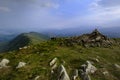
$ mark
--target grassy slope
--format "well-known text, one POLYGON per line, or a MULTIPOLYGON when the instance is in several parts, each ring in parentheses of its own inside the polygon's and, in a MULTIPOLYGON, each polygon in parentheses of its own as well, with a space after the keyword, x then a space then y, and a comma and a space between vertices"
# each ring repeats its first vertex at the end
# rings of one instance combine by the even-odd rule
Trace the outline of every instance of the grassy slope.
POLYGON ((22 47, 26 46, 40 43, 49 39, 50 38, 46 36, 38 33, 32 32, 30 33, 24 33, 19 35, 11 41, 9 43, 6 47, 9 51, 19 49, 21 47, 22 47))
MULTIPOLYGON (((29 80, 33 79, 38 75, 40 76, 40 80, 51 80, 50 77, 50 69, 49 64, 50 60, 56 57, 59 59, 58 63, 62 63, 65 61, 64 65, 66 68, 69 74, 72 73, 71 71, 77 68, 80 68, 80 64, 81 65, 87 61, 85 60, 89 60, 94 62, 94 64, 98 69, 98 71, 93 75, 91 75, 92 79, 93 80, 119 80, 120 78, 120 69, 118 69, 113 65, 116 63, 120 65, 120 46, 114 46, 110 48, 98 48, 100 47, 92 48, 84 48, 81 46, 75 45, 77 46, 72 47, 60 46, 55 42, 51 41, 47 42, 45 42, 38 45, 31 46, 30 48, 23 50, 18 51, 10 52, 7 54, 0 54, 0 60, 3 60, 1 59, 6 58, 10 60, 9 66, 11 66, 10 68, 4 69, 0 69, 0 79, 3 80, 29 80), (25 67, 18 69, 15 68, 20 61, 26 62, 27 64, 25 67), (103 70, 108 70, 109 74, 108 76, 105 76, 102 74, 103 70), (94 59, 98 58, 100 62, 96 62, 94 59)), ((80 80, 82 79, 77 79, 80 80)))

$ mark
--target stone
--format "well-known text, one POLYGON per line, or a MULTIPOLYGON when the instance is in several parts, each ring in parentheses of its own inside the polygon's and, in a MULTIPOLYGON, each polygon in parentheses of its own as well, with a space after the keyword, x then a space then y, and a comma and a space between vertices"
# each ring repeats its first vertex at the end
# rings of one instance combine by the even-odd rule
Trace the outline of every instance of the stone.
POLYGON ((40 77, 41 76, 36 76, 34 80, 38 80, 40 77))
POLYGON ((23 49, 27 49, 29 47, 25 46, 24 45, 23 49))
POLYGON ((58 79, 56 80, 70 80, 69 76, 68 75, 64 66, 63 65, 59 65, 61 66, 58 68, 58 79))
POLYGON ((57 63, 55 63, 52 67, 51 69, 54 70, 57 68, 57 63))
POLYGON ((19 50, 22 50, 22 48, 19 48, 19 50))
POLYGON ((101 40, 101 36, 97 36, 95 40, 97 41, 101 40))
POLYGON ((72 76, 72 80, 76 80, 76 79, 78 76, 78 69, 75 69, 72 76))
POLYGON ((96 67, 92 65, 90 61, 87 61, 87 64, 86 73, 93 73, 91 74, 96 73, 94 72, 98 69, 96 67))
POLYGON ((0 68, 9 67, 7 65, 10 61, 7 59, 2 59, 2 61, 0 63, 0 68))
POLYGON ((58 65, 57 64, 57 58, 55 58, 50 62, 49 66, 50 64, 51 70, 51 74, 54 74, 56 69, 58 65))
POLYGON ((91 80, 90 76, 87 74, 89 73, 87 73, 82 70, 81 71, 81 76, 82 80, 91 80))
POLYGON ((99 59, 96 58, 95 60, 96 62, 100 62, 99 59))
POLYGON ((50 62, 50 66, 52 66, 56 63, 57 59, 58 58, 55 58, 50 62))
POLYGON ((108 71, 104 71, 103 74, 104 75, 108 75, 110 73, 108 71))
POLYGON ((119 69, 120 69, 120 65, 116 64, 114 64, 115 67, 119 69))
POLYGON ((81 65, 81 69, 85 72, 86 72, 87 65, 86 64, 82 64, 84 65, 81 65))
POLYGON ((20 68, 25 66, 27 64, 24 62, 19 62, 18 66, 15 68, 20 68))

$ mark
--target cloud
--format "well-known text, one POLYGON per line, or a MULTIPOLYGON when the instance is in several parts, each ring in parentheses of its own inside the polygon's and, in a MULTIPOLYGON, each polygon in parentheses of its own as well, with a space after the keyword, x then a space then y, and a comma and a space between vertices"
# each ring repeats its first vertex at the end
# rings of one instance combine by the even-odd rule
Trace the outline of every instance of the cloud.
POLYGON ((118 6, 120 5, 120 0, 99 0, 98 3, 100 5, 104 7, 105 7, 118 6))
POLYGON ((50 2, 46 2, 42 4, 41 3, 41 7, 45 7, 49 8, 53 7, 51 8, 57 8, 55 9, 59 8, 59 4, 50 2))
MULTIPOLYGON (((6 7, 6 9, 2 7, 2 9, 0 6, 0 12, 2 11, 6 11, 6 12, 10 10, 11 11, 10 13, 6 15, 2 13, 0 13, 0 29, 19 31, 20 30, 27 30, 32 31, 36 30, 40 31, 48 29, 61 29, 73 27, 78 27, 78 26, 82 28, 81 26, 89 26, 91 27, 95 26, 110 27, 118 25, 120 26, 119 24, 120 18, 120 6, 116 3, 119 3, 115 0, 114 1, 112 0, 76 0, 0 0, 0 5, 2 6, 8 6, 8 8, 6 7), (117 5, 113 5, 112 2, 115 4, 117 5), (104 2, 105 1, 107 2, 104 2)), ((84 28, 86 27, 82 27, 84 28)))
MULTIPOLYGON (((87 18, 87 19, 92 21, 96 23, 99 23, 99 25, 107 26, 111 27, 109 26, 114 26, 116 25, 110 22, 118 22, 120 19, 120 4, 119 6, 120 2, 119 0, 93 0, 95 1, 91 3, 90 6, 89 11, 92 13, 85 17, 87 18)), ((117 25, 119 24, 117 23, 116 23, 117 25)))
POLYGON ((11 10, 7 7, 0 7, 0 12, 10 12, 11 10))

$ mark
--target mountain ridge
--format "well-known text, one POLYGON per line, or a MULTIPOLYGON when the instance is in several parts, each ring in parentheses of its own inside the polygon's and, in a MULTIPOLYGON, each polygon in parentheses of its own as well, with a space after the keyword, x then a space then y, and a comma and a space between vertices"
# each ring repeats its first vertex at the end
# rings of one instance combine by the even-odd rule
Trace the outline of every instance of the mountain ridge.
POLYGON ((5 49, 4 47, 5 51, 7 51, 16 50, 20 48, 20 47, 24 47, 25 46, 37 44, 44 41, 48 40, 50 38, 48 36, 35 32, 31 32, 27 33, 22 33, 17 36, 10 41, 9 41, 7 45, 5 45, 5 49))

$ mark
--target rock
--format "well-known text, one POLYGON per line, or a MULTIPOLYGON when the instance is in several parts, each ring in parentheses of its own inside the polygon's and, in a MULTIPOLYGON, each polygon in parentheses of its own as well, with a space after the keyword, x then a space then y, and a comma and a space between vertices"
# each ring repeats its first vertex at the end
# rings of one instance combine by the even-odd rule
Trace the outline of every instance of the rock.
POLYGON ((115 67, 119 69, 120 69, 120 65, 116 64, 114 64, 115 67))
POLYGON ((97 41, 99 41, 101 38, 101 36, 98 36, 94 39, 97 41))
POLYGON ((91 80, 90 76, 87 74, 89 73, 87 73, 82 70, 81 71, 81 76, 82 80, 91 80))
POLYGON ((92 72, 92 74, 98 69, 96 67, 92 65, 90 61, 86 61, 87 64, 85 64, 81 65, 81 69, 85 72, 89 74, 90 73, 91 74, 92 72))
POLYGON ((41 76, 36 76, 34 80, 38 80, 40 77, 41 76))
POLYGON ((110 73, 108 71, 104 71, 103 74, 104 75, 108 75, 110 73))
POLYGON ((50 63, 51 70, 51 74, 54 74, 57 67, 57 58, 54 58, 50 63))
POLYGON ((101 62, 96 58, 95 61, 97 62, 101 62))
POLYGON ((100 62, 98 58, 91 58, 90 57, 91 61, 99 63, 100 62))
POLYGON ((81 65, 81 67, 82 71, 86 72, 87 65, 85 64, 81 65))
POLYGON ((19 62, 18 66, 15 68, 20 68, 25 66, 27 64, 24 62, 19 62))
POLYGON ((50 62, 50 66, 52 66, 56 63, 57 59, 58 58, 55 58, 50 62))
POLYGON ((70 79, 66 71, 66 70, 63 65, 59 65, 61 66, 58 68, 58 79, 56 80, 70 80, 70 79))
POLYGON ((19 50, 22 50, 22 48, 19 48, 19 50))
POLYGON ((78 69, 75 69, 72 76, 72 80, 76 80, 76 79, 78 76, 78 69))
POLYGON ((10 61, 7 59, 3 59, 0 63, 0 68, 9 67, 7 65, 10 61))
POLYGON ((89 75, 90 74, 96 73, 94 72, 98 69, 96 67, 92 65, 90 61, 86 61, 86 64, 81 65, 81 70, 80 68, 81 76, 82 80, 91 80, 91 79, 89 75))
POLYGON ((24 46, 23 49, 27 49, 28 47, 29 46, 24 46))
POLYGON ((55 63, 51 68, 51 74, 54 74, 57 67, 57 63, 55 63))
POLYGON ((98 69, 96 67, 92 65, 90 61, 87 61, 87 64, 86 73, 93 73, 91 74, 96 73, 94 72, 98 69))

